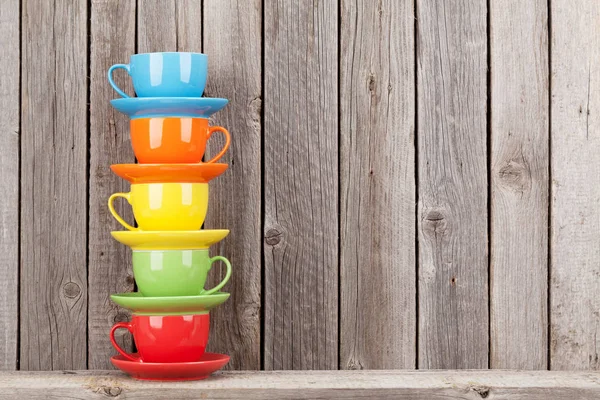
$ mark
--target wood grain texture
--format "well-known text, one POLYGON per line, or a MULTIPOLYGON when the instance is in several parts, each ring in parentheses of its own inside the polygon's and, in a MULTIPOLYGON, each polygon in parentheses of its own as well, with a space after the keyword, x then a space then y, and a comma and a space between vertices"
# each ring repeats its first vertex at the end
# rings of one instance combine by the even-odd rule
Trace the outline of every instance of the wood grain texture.
POLYGON ((0 111, 0 180, 3 189, 0 193, 0 291, 1 295, 0 300, 0 370, 13 370, 17 368, 18 314, 19 231, 19 124, 20 100, 19 96, 20 68, 19 27, 20 5, 18 0, 10 0, 2 3, 0 10, 0 71, 0 111))
POLYGON ((551 300, 551 352, 550 368, 555 369, 600 369, 598 348, 600 344, 599 334, 600 316, 600 249, 598 238, 600 227, 600 155, 598 151, 600 144, 600 65, 600 3, 590 0, 578 2, 577 7, 565 0, 551 1, 552 27, 552 104, 552 141, 551 276, 550 294, 551 300))
POLYGON ((227 372, 217 373, 208 379, 200 381, 176 382, 155 382, 134 380, 119 372, 109 371, 66 371, 60 372, 27 373, 17 372, 0 374, 0 399, 26 398, 31 399, 104 399, 108 398, 125 399, 264 399, 398 399, 409 400, 454 399, 544 400, 550 398, 560 400, 580 399, 585 400, 597 399, 600 395, 599 373, 569 372, 457 371, 327 371, 227 372))
POLYGON ((22 74, 21 207, 20 351, 20 368, 24 370, 81 369, 86 368, 87 345, 86 341, 87 283, 86 271, 87 217, 87 3, 83 1, 58 0, 51 2, 24 0, 22 4, 22 74))
POLYGON ((138 2, 137 13, 138 11, 137 42, 137 53, 158 52, 177 51, 177 15, 176 4, 179 0, 146 0, 138 2))
POLYGON ((264 148, 265 234, 264 331, 264 368, 269 369, 336 369, 338 365, 338 98, 338 8, 337 2, 292 2, 280 0, 265 0, 264 50, 264 148))
POLYGON ((488 260, 486 135, 486 77, 487 69, 486 16, 487 12, 485 2, 476 1, 442 2, 431 0, 418 0, 417 5, 418 16, 417 45, 418 172, 419 309, 419 345, 418 352, 419 368, 488 368, 488 260))
POLYGON ((416 355, 415 171, 414 136, 415 107, 414 84, 414 22, 413 1, 387 1, 343 0, 341 4, 340 109, 340 129, 341 241, 340 270, 341 290, 340 367, 350 369, 397 368, 415 368, 416 355))
MULTIPOLYGON (((135 20, 136 0, 118 1, 93 0, 91 6, 90 71, 90 140, 89 227, 88 234, 89 256, 88 279, 90 288, 88 310, 88 369, 106 369, 113 368, 109 358, 116 353, 109 339, 109 330, 116 321, 129 320, 130 311, 119 307, 110 300, 110 295, 133 290, 134 284, 131 266, 131 250, 110 237, 110 231, 123 229, 108 211, 107 200, 112 193, 129 191, 129 184, 111 172, 110 164, 135 163, 129 132, 129 119, 112 108, 109 101, 119 96, 108 83, 106 75, 109 67, 117 63, 128 63, 129 56, 135 52, 135 20)), ((131 79, 125 72, 116 71, 114 77, 118 85, 128 93, 133 94, 131 79)), ((118 330, 115 335, 120 344, 128 350, 132 347, 131 335, 125 330, 118 330)), ((130 205, 125 202, 117 202, 118 211, 127 221, 134 221, 130 205)))
POLYGON ((547 296, 548 216, 548 76, 547 2, 543 0, 524 2, 512 0, 505 2, 492 2, 490 11, 491 91, 491 209, 490 315, 491 329, 490 367, 495 368, 547 369, 547 296))
POLYGON ((201 52, 202 40, 202 2, 195 0, 144 0, 138 2, 138 38, 137 53, 155 52, 178 51, 201 52))
MULTIPOLYGON (((261 368, 260 317, 261 295, 261 190, 261 65, 262 9, 260 0, 205 0, 203 14, 211 29, 205 29, 204 51, 209 57, 209 77, 205 95, 209 97, 225 97, 230 101, 227 107, 212 118, 211 124, 224 126, 231 134, 232 142, 229 150, 220 161, 230 165, 225 174, 210 182, 209 209, 204 229, 230 229, 231 233, 226 239, 213 247, 212 252, 226 257, 232 262, 233 272, 231 278, 224 290, 232 294, 230 299, 211 313, 211 333, 208 350, 231 355, 228 369, 256 370, 261 368)), ((207 152, 209 158, 220 150, 225 142, 217 132, 209 141, 207 152)), ((220 281, 224 273, 222 265, 213 270, 207 287, 220 281)))

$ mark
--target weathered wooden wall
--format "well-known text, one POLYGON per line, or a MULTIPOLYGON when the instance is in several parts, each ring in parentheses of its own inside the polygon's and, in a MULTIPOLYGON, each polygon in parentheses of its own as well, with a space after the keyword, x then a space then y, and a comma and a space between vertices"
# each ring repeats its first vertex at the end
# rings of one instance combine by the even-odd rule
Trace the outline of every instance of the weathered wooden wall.
MULTIPOLYGON (((135 161, 128 136, 128 120, 110 107, 109 100, 117 96, 106 82, 106 69, 137 51, 204 51, 210 58, 207 96, 230 98, 230 104, 211 121, 229 128, 234 141, 226 157, 231 169, 211 184, 211 202, 206 227, 231 229, 231 235, 212 250, 233 260, 234 274, 226 288, 232 299, 212 314, 211 350, 230 353, 232 369, 494 368, 553 369, 599 369, 600 265, 600 3, 595 0, 567 1, 369 0, 117 0, 0 1, 0 281, 0 370, 110 369, 108 330, 115 321, 128 319, 130 314, 110 303, 109 294, 134 289, 129 250, 111 239, 109 232, 119 228, 105 208, 107 196, 128 186, 109 171, 109 164, 135 161)), ((119 84, 133 91, 126 77, 117 73, 119 84)), ((132 347, 130 335, 121 332, 122 345, 132 347)))

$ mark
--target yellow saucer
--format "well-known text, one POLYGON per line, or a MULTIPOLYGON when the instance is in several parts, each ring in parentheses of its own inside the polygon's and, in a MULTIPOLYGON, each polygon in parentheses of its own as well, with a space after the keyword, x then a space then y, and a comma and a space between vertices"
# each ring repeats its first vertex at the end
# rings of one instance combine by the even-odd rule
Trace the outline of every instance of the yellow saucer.
POLYGON ((143 231, 114 231, 110 233, 117 241, 128 246, 133 250, 186 250, 205 249, 214 244, 220 241, 228 235, 229 230, 208 230, 186 231, 143 231))

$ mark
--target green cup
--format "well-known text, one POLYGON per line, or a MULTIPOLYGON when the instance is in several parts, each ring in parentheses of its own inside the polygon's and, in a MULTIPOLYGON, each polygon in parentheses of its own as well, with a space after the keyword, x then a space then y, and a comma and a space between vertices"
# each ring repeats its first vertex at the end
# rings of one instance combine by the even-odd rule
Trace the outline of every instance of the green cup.
POLYGON ((133 267, 134 275, 139 291, 143 296, 154 297, 209 295, 218 291, 227 283, 231 274, 231 264, 227 259, 221 256, 210 257, 208 249, 200 250, 163 250, 133 251, 133 267), (208 290, 204 290, 207 274, 215 261, 223 261, 227 268, 225 278, 216 286, 208 290))

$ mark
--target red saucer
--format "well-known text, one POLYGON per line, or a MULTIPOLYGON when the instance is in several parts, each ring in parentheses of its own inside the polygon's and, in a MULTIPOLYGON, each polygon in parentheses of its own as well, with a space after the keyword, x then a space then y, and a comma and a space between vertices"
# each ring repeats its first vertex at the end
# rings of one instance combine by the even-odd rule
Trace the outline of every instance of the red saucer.
POLYGON ((149 363, 130 361, 120 355, 110 358, 113 365, 129 375, 133 378, 141 380, 173 381, 196 380, 204 379, 225 366, 231 358, 227 355, 214 353, 205 353, 202 357, 200 361, 194 362, 170 363, 149 363))

